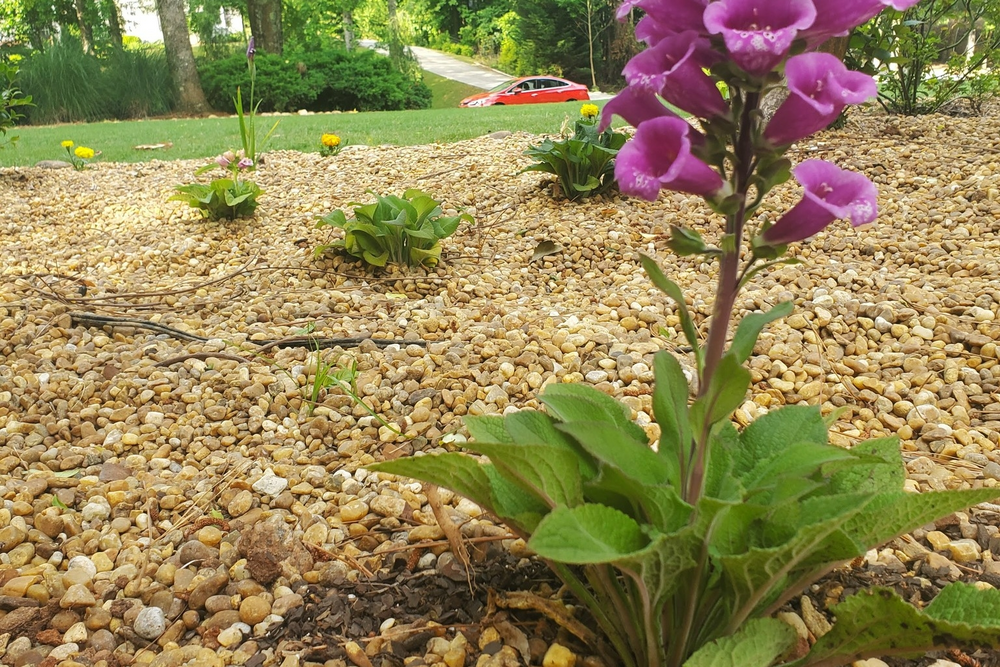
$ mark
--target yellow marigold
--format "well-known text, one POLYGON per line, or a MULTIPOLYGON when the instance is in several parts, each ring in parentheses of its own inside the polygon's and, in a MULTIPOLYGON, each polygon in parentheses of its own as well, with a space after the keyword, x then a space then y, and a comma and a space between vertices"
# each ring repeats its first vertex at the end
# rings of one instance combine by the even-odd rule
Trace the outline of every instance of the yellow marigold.
POLYGON ((93 158, 95 154, 94 150, 83 146, 79 146, 75 149, 74 153, 78 158, 85 159, 89 159, 93 158))
POLYGON ((70 148, 73 147, 74 143, 72 140, 66 140, 61 142, 62 147, 66 148, 70 148))
POLYGON ((337 135, 330 133, 324 133, 321 138, 322 145, 331 148, 335 148, 341 144, 341 138, 337 135))
POLYGON ((592 119, 597 117, 600 111, 597 105, 593 104, 585 104, 581 106, 580 114, 586 118, 592 119))

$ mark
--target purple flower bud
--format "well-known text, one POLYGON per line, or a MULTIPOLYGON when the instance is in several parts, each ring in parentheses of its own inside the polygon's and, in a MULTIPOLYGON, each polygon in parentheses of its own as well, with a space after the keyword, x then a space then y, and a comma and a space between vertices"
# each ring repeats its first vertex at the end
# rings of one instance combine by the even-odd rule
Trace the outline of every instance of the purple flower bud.
POLYGON ((229 151, 224 152, 221 157, 225 158, 228 162, 232 162, 237 160, 236 155, 231 150, 227 150, 229 151))
POLYGON ((799 32, 812 25, 816 17, 816 10, 811 0, 786 0, 778 3, 773 0, 720 0, 709 3, 704 12, 704 24, 711 34, 722 34, 726 47, 733 61, 746 72, 755 76, 764 76, 773 70, 784 58, 799 32))
POLYGON ((215 162, 222 168, 227 169, 231 162, 225 155, 221 155, 215 158, 215 162))
POLYGON ((246 56, 248 60, 252 61, 254 57, 255 53, 255 39, 252 35, 249 40, 248 45, 246 52, 246 56))
POLYGON ((703 71, 720 58, 707 39, 699 37, 695 31, 685 31, 665 38, 654 46, 646 49, 633 57, 625 67, 623 73, 629 85, 655 92, 675 106, 696 116, 707 118, 730 115, 730 110, 712 78, 703 71))
POLYGON ((253 166, 253 162, 250 158, 244 157, 239 160, 237 165, 240 170, 244 170, 249 168, 253 166))
POLYGON ((656 199, 661 188, 709 197, 717 193, 724 186, 721 178, 714 170, 691 154, 692 140, 704 139, 684 120, 676 117, 662 117, 648 120, 640 124, 633 139, 623 146, 616 157, 615 174, 622 192, 652 201, 656 199))
POLYGON ((636 25, 636 38, 652 46, 666 36, 694 29, 698 34, 707 35, 704 23, 703 16, 708 0, 626 0, 619 8, 616 16, 621 21, 625 20, 632 10, 636 8, 642 9, 646 15, 636 25))
POLYGON ((844 170, 831 163, 821 160, 807 160, 793 168, 794 177, 806 189, 803 198, 761 236, 767 245, 784 245, 806 239, 823 230, 836 219, 849 218, 854 227, 873 222, 877 215, 877 192, 873 183, 861 174, 844 170))
POLYGON ((865 74, 848 70, 838 58, 828 53, 806 53, 790 58, 786 64, 785 73, 790 94, 777 110, 765 130, 764 135, 767 141, 776 146, 786 145, 825 128, 836 119, 846 105, 862 103, 877 95, 877 87, 873 78, 865 74))
POLYGON ((812 25, 802 32, 800 36, 807 38, 810 44, 815 46, 825 41, 830 37, 845 35, 852 29, 866 22, 888 7, 901 11, 909 8, 916 4, 919 0, 812 0, 816 10, 816 18, 812 25))
POLYGON ((604 106, 598 130, 602 132, 611 124, 613 115, 618 115, 635 128, 642 123, 658 117, 678 117, 664 105, 653 92, 637 87, 629 86, 619 93, 604 106))

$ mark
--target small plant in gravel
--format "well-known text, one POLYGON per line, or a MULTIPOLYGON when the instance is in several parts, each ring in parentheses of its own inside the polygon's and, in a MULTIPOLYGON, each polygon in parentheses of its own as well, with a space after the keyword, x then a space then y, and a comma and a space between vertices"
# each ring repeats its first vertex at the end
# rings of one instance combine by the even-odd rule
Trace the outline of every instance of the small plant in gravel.
POLYGON ((95 156, 95 151, 89 147, 81 146, 76 146, 72 140, 65 140, 60 143, 65 150, 72 165, 75 170, 80 171, 84 169, 95 156))
POLYGON ((558 192, 570 200, 577 200, 607 191, 615 185, 614 168, 614 158, 627 139, 625 135, 610 128, 599 127, 599 108, 593 104, 584 104, 581 108, 581 114, 574 124, 574 134, 570 137, 554 141, 546 138, 541 144, 526 149, 525 154, 537 161, 519 172, 541 172, 557 176, 558 192))
MULTIPOLYGON (((255 55, 254 38, 250 37, 246 55, 251 84, 248 113, 244 113, 241 90, 238 86, 234 100, 239 126, 242 148, 237 154, 229 150, 217 157, 213 162, 198 169, 194 174, 199 175, 218 167, 228 171, 230 176, 213 180, 207 185, 198 183, 176 186, 177 193, 169 199, 183 201, 201 211, 209 219, 232 219, 252 216, 258 205, 257 198, 264 192, 253 181, 243 177, 246 172, 256 170, 260 157, 257 143, 256 114, 260 101, 255 102, 255 55)), ((266 143, 278 125, 277 120, 261 143, 266 143)))
POLYGON ((344 230, 344 238, 316 247, 314 255, 319 256, 330 250, 339 250, 372 266, 384 267, 388 264, 404 264, 411 267, 419 265, 431 268, 439 264, 441 252, 440 240, 451 236, 462 221, 473 223, 473 218, 464 212, 454 216, 444 216, 439 202, 420 190, 409 189, 401 196, 383 196, 372 193, 376 198, 376 202, 363 205, 352 201, 354 217, 349 220, 343 211, 337 210, 320 218, 317 228, 332 227, 344 230))
POLYGON ((601 130, 615 113, 637 127, 634 138, 619 151, 614 170, 623 193, 654 201, 663 189, 700 196, 722 219, 711 246, 697 229, 674 226, 670 246, 678 255, 699 255, 718 266, 713 315, 704 340, 679 288, 649 256, 640 259, 653 284, 673 300, 692 354, 689 371, 668 351, 654 356, 656 441, 631 419, 631 409, 590 386, 553 383, 539 398, 547 410, 466 418, 465 424, 473 440, 464 446, 489 462, 455 451, 369 465, 372 470, 410 476, 455 490, 499 515, 559 575, 604 633, 599 649, 607 663, 629 667, 834 666, 870 657, 913 655, 944 645, 1000 646, 1000 592, 952 583, 920 610, 888 588, 863 589, 832 608, 836 624, 810 647, 801 646, 794 628, 771 615, 831 570, 893 538, 964 507, 996 498, 995 488, 908 494, 897 438, 874 439, 847 449, 829 444, 827 418, 817 408, 798 404, 773 410, 740 431, 731 422, 752 381, 746 363, 764 326, 792 312, 791 301, 743 317, 733 333, 729 328, 740 291, 756 274, 784 261, 788 244, 804 242, 840 218, 861 226, 876 218, 876 189, 866 177, 814 158, 793 166, 785 156, 790 145, 826 127, 847 106, 875 97, 875 81, 814 48, 874 16, 890 2, 901 10, 916 0, 714 0, 628 0, 618 12, 622 19, 636 7, 644 11, 635 33, 649 45, 624 68, 628 87, 605 107, 601 130), (760 211, 767 193, 794 175, 803 191, 800 201, 774 221, 760 211), (759 110, 762 98, 786 81, 790 93, 769 122, 759 110), (700 119, 700 130, 674 114, 660 98, 700 119))
POLYGON ((320 152, 322 156, 326 157, 338 155, 343 147, 342 139, 339 135, 331 133, 324 133, 321 137, 321 145, 320 152))
POLYGON ((243 178, 242 174, 252 167, 252 161, 240 153, 228 151, 216 158, 213 162, 198 169, 196 176, 219 167, 228 172, 228 176, 216 179, 207 184, 198 183, 175 186, 176 193, 168 199, 186 202, 191 206, 200 210, 205 217, 212 220, 225 219, 233 219, 252 216, 258 205, 257 198, 263 192, 253 181, 243 178))

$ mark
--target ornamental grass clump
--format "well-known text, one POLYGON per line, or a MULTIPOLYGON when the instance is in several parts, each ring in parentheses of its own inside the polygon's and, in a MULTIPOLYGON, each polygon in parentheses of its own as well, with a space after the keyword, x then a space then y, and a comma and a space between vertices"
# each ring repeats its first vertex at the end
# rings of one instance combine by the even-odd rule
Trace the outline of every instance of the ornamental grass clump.
POLYGON ((720 217, 711 246, 698 229, 674 225, 670 246, 678 255, 700 255, 717 265, 716 292, 707 336, 687 308, 683 291, 649 256, 640 259, 653 284, 672 298, 691 352, 692 384, 671 352, 657 353, 652 404, 660 436, 653 446, 627 406, 587 385, 550 384, 539 398, 547 410, 465 418, 472 440, 463 446, 488 460, 453 451, 373 464, 372 470, 410 476, 455 490, 498 515, 563 580, 603 634, 594 647, 608 664, 629 667, 814 667, 839 665, 870 657, 913 656, 943 645, 1000 646, 1000 592, 957 583, 946 586, 933 602, 918 610, 887 587, 862 590, 832 608, 835 625, 810 647, 800 647, 795 629, 771 616, 831 570, 900 535, 957 510, 997 497, 997 489, 905 493, 905 472, 896 437, 872 440, 845 449, 828 443, 828 424, 818 407, 795 405, 774 409, 740 431, 730 419, 752 384, 746 365, 762 328, 793 311, 791 301, 743 317, 733 332, 729 327, 741 288, 773 265, 795 261, 784 257, 789 244, 804 242, 841 218, 858 227, 876 218, 876 188, 866 177, 821 160, 806 160, 793 167, 785 155, 790 145, 827 126, 847 106, 874 98, 877 87, 869 76, 847 70, 834 56, 814 51, 822 42, 874 17, 889 4, 901 10, 916 0, 628 0, 617 13, 623 19, 635 8, 644 12, 634 31, 647 45, 623 70, 629 86, 605 106, 599 130, 618 114, 638 129, 616 158, 615 173, 622 193, 653 201, 664 190, 700 196, 720 217), (760 211, 768 192, 793 176, 800 186, 801 200, 774 220, 760 211), (784 85, 790 94, 768 122, 759 109, 764 95, 784 85), (700 130, 676 115, 665 102, 698 118, 700 130))
POLYGON ((529 147, 524 153, 538 162, 523 169, 519 173, 538 171, 555 175, 557 179, 556 192, 573 201, 609 191, 615 185, 614 168, 615 156, 626 141, 626 135, 606 127, 599 127, 599 108, 593 104, 584 104, 581 108, 581 114, 574 124, 574 134, 570 137, 555 141, 547 139, 537 146, 529 147))

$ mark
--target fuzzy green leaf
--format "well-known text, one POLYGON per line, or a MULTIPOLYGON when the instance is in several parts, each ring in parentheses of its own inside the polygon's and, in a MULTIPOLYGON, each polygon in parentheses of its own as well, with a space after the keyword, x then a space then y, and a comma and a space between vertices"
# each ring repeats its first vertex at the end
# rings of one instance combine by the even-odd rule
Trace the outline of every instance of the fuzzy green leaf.
POLYGON ((549 513, 538 525, 529 542, 529 546, 543 558, 571 564, 591 564, 612 562, 641 550, 649 544, 649 540, 641 526, 625 514, 615 509, 600 504, 585 504, 572 508, 558 508, 549 513))
POLYGON ((523 488, 529 491, 551 507, 580 505, 583 501, 582 487, 575 453, 557 446, 542 444, 527 445, 474 442, 469 444, 469 448, 489 456, 492 463, 509 479, 514 480, 523 488))
POLYGON ((863 590, 836 605, 832 610, 838 620, 831 630, 818 641, 807 656, 788 665, 788 667, 804 667, 817 664, 844 664, 871 657, 918 655, 935 648, 950 646, 1000 647, 1000 590, 979 591, 972 585, 956 583, 945 587, 935 600, 922 612, 909 604, 890 589, 882 588, 863 590))
POLYGON ((703 353, 701 349, 693 320, 687 306, 683 293, 678 285, 666 277, 662 270, 653 258, 645 255, 640 255, 640 261, 645 271, 654 285, 672 299, 675 303, 685 337, 693 349, 698 367, 699 373, 703 365, 703 353))
POLYGON ((746 361, 752 353, 758 337, 765 326, 775 320, 791 314, 794 304, 790 301, 780 303, 765 313, 754 313, 744 316, 740 322, 734 335, 730 350, 740 364, 746 361))
MULTIPOLYGON (((505 423, 505 418, 497 415, 491 415, 473 416, 464 417, 463 422, 473 439, 482 442, 505 443, 511 443, 515 441, 508 432, 505 423)), ((545 440, 538 440, 534 442, 548 442, 545 440)))
POLYGON ((490 481, 485 467, 473 457, 457 452, 403 458, 372 464, 366 467, 370 470, 409 477, 447 488, 489 509, 493 509, 493 503, 490 494, 490 481))
POLYGON ((644 430, 632 421, 630 409, 619 401, 589 386, 578 384, 555 384, 549 386, 540 398, 551 413, 564 422, 604 422, 614 425, 632 440, 646 442, 647 437, 644 430))
POLYGON ((675 487, 680 487, 680 477, 678 462, 686 456, 692 442, 691 428, 688 416, 688 404, 689 386, 679 363, 668 351, 661 351, 654 356, 654 369, 656 381, 654 385, 653 396, 654 417, 661 430, 658 451, 661 458, 665 460, 668 466, 666 482, 675 487))
POLYGON ((740 446, 736 453, 734 464, 734 474, 742 478, 762 461, 781 455, 790 444, 803 442, 823 444, 827 442, 828 432, 818 408, 810 406, 786 406, 770 412, 758 418, 745 428, 740 435, 740 446))
POLYGON ((669 483, 672 468, 668 465, 665 458, 659 456, 651 449, 646 441, 635 439, 632 434, 623 431, 614 425, 603 422, 575 421, 557 424, 557 428, 573 436, 588 453, 600 461, 619 469, 626 477, 646 485, 661 485, 669 483))
POLYGON ((703 646, 686 661, 683 667, 769 667, 778 658, 796 643, 796 631, 789 625, 777 619, 762 618, 749 621, 737 632, 732 635, 717 639, 703 646))

